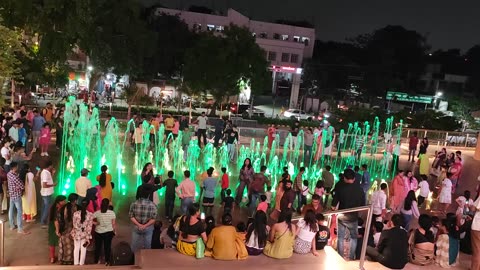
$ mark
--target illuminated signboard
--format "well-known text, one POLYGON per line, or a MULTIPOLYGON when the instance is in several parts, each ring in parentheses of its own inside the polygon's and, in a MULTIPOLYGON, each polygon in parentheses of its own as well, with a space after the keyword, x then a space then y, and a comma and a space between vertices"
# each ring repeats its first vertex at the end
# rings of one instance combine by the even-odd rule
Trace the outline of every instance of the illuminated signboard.
POLYGON ((433 96, 421 95, 411 95, 407 93, 401 92, 387 91, 386 98, 386 100, 393 100, 407 102, 430 104, 431 104, 433 100, 433 96))
POLYGON ((271 70, 276 72, 291 73, 302 74, 303 69, 302 68, 298 68, 285 66, 276 66, 274 65, 270 67, 271 70))

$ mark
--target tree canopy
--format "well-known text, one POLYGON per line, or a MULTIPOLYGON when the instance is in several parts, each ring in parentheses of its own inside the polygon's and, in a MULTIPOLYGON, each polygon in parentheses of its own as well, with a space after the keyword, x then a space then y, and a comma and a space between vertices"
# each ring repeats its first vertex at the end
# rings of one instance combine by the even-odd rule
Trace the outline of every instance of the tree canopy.
POLYGON ((249 83, 253 93, 260 92, 266 88, 271 87, 271 77, 268 71, 268 63, 265 57, 265 52, 255 43, 255 39, 247 28, 231 25, 225 29, 222 36, 217 36, 210 32, 201 33, 199 38, 195 45, 186 52, 185 65, 183 71, 185 82, 190 88, 198 92, 209 93, 214 97, 216 101, 221 102, 225 97, 239 94, 240 90, 239 83, 241 81, 249 83))

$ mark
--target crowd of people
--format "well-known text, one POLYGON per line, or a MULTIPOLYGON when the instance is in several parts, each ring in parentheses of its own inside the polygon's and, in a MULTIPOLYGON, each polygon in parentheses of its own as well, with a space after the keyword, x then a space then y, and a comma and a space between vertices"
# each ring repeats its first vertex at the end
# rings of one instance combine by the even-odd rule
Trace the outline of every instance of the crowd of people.
MULTIPOLYGON (((417 265, 437 264, 443 268, 457 264, 460 251, 469 254, 477 251, 478 239, 474 238, 479 220, 476 213, 480 206, 480 201, 473 201, 468 190, 456 199, 457 209, 454 214, 447 211, 451 208, 445 208, 437 213, 429 211, 430 184, 426 175, 421 175, 419 183, 411 171, 399 171, 390 185, 385 182, 378 182, 378 188, 370 195, 369 191, 373 185, 366 165, 350 167, 338 176, 340 180, 334 185, 334 177, 328 165, 323 171, 319 180, 315 182, 304 177, 305 168, 300 168, 297 175, 291 177, 286 168, 274 192, 265 166, 255 173, 248 157, 239 172, 239 182, 233 198, 226 170, 222 167, 222 175, 213 176, 214 168, 207 169, 206 177, 196 180, 190 179, 190 171, 185 171, 183 180, 177 185, 175 180, 165 192, 180 198, 182 206, 173 218, 171 208, 166 214, 170 223, 167 229, 159 233, 163 248, 174 247, 182 254, 198 257, 207 256, 222 260, 235 260, 262 254, 271 258, 282 259, 291 257, 293 253, 318 255, 317 251, 328 244, 336 248, 340 255, 347 259, 359 259, 363 241, 367 241, 367 254, 370 259, 375 260, 390 268, 402 269, 408 261, 417 265), (371 229, 368 239, 364 239, 366 224, 358 213, 349 213, 338 216, 332 222, 334 226, 326 227, 326 218, 322 215, 332 210, 341 210, 367 205, 373 204, 371 229), (219 226, 215 226, 213 213, 216 185, 221 185, 221 206, 218 211, 221 221, 219 226), (237 220, 236 225, 232 216, 237 216, 243 207, 250 218, 237 220), (202 189, 201 204, 195 202, 195 191, 198 185, 202 189), (296 211, 301 216, 294 216, 296 211)), ((148 184, 145 180, 139 188, 138 199, 130 208, 130 217, 138 228, 133 231, 135 242, 131 244, 134 250, 151 247, 155 221, 158 217, 155 203, 149 199, 150 193, 166 185, 160 183, 148 184), (137 204, 149 206, 149 213, 139 212, 137 204), (151 233, 143 226, 150 227, 151 233)), ((443 186, 437 193, 443 208, 442 196, 445 192, 443 186)), ((173 180, 173 172, 169 172, 169 181, 173 180)), ((452 196, 452 189, 448 189, 448 193, 452 196)))
MULTIPOLYGON (((264 165, 256 172, 249 158, 245 159, 238 173, 238 181, 231 181, 227 168, 210 168, 197 179, 192 179, 189 170, 183 172, 183 180, 179 182, 173 171, 167 171, 167 179, 154 175, 153 164, 146 163, 141 173, 141 185, 137 187, 136 200, 130 205, 128 216, 132 226, 131 250, 135 252, 143 248, 174 248, 182 254, 201 258, 205 256, 220 260, 240 260, 252 256, 264 255, 276 259, 290 258, 294 253, 318 255, 318 251, 329 245, 335 248, 341 256, 350 260, 359 259, 362 243, 368 241, 367 256, 390 268, 401 269, 409 262, 419 265, 437 264, 442 267, 448 267, 458 262, 459 251, 472 254, 472 269, 480 269, 480 225, 478 187, 475 199, 467 189, 462 195, 454 199, 463 167, 462 152, 447 154, 446 148, 436 152, 433 164, 429 163, 427 137, 420 141, 414 133, 409 140, 409 161, 419 161, 411 170, 400 170, 389 184, 372 179, 366 164, 348 166, 338 177, 338 182, 327 164, 318 179, 308 179, 305 167, 295 168, 296 174, 291 176, 285 167, 278 183, 272 181, 264 165), (332 217, 328 212, 363 206, 373 204, 371 230, 367 239, 365 217, 356 213, 348 213, 332 217), (432 190, 437 197, 440 207, 438 212, 429 211, 432 190), (456 212, 450 213, 452 200, 456 203, 456 212), (162 188, 165 195, 162 202, 158 194, 162 188), (165 209, 163 216, 158 215, 161 204, 165 209), (161 220, 168 220, 167 228, 162 228, 161 220), (214 217, 221 217, 218 227, 214 217), (176 209, 177 197, 180 201, 180 207, 176 209), (196 189, 201 191, 197 197, 196 189)), ((85 265, 86 249, 95 242, 95 263, 111 264, 112 241, 116 233, 116 215, 113 210, 112 197, 114 183, 107 166, 103 165, 94 182, 89 178, 90 170, 83 168, 74 183, 75 192, 67 196, 59 195, 54 198, 55 170, 49 156, 52 126, 56 129, 57 146, 61 146, 63 110, 55 111, 50 104, 43 110, 26 110, 22 105, 2 119, 2 134, 0 168, 2 214, 8 210, 10 228, 21 234, 29 234, 24 228, 24 222, 34 222, 40 209, 40 225, 47 230, 50 261, 64 264, 85 265), (31 166, 31 160, 38 148, 44 160, 35 171, 31 166), (35 179, 40 179, 42 206, 38 209, 36 201, 35 179)), ((214 126, 213 146, 218 146, 222 139, 227 145, 231 161, 237 158, 235 145, 239 140, 235 125, 228 121, 214 126)), ((190 125, 186 117, 176 118, 159 114, 149 120, 156 131, 163 123, 166 137, 176 138, 180 129, 190 133, 190 125)), ((315 160, 319 153, 312 153, 313 139, 318 138, 319 128, 304 130, 304 160, 315 160)), ((143 144, 142 116, 134 116, 130 135, 134 144, 143 144)), ((199 146, 207 145, 207 117, 203 114, 196 119, 199 146)), ((268 144, 272 144, 276 135, 275 125, 268 128, 268 144)), ((296 137, 301 129, 296 122, 292 128, 292 137, 296 137)), ((190 142, 190 134, 182 144, 186 148, 190 142)), ((154 129, 150 135, 152 141, 155 137, 154 129)))

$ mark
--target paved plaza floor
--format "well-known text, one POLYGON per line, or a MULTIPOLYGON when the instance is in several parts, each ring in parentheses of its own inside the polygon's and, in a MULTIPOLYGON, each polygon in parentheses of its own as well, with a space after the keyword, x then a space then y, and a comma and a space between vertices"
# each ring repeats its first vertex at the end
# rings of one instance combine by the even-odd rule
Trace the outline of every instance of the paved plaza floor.
MULTIPOLYGON (((237 269, 260 269, 264 270, 275 269, 291 269, 300 264, 303 269, 324 269, 328 266, 340 266, 336 269, 358 269, 358 261, 352 262, 337 261, 339 257, 327 256, 316 258, 310 255, 295 255, 292 259, 279 261, 260 256, 256 258, 250 258, 242 262, 220 262, 207 258, 199 261, 181 255, 171 250, 153 250, 147 251, 146 256, 159 263, 156 265, 150 264, 144 265, 145 269, 193 269, 193 267, 203 269, 208 268, 213 269, 226 269, 230 267, 237 269)), ((5 230, 5 258, 8 266, 21 266, 16 269, 53 269, 49 262, 47 240, 47 229, 41 229, 39 223, 31 223, 26 225, 26 230, 31 231, 30 235, 19 235, 14 231, 10 231, 6 225, 5 230), (32 268, 26 266, 37 266, 32 268)), ((121 241, 130 241, 131 237, 129 220, 127 216, 129 204, 133 201, 134 197, 114 195, 115 209, 118 219, 117 235, 114 239, 113 245, 121 241)), ((457 192, 462 193, 467 189, 473 191, 478 183, 477 177, 480 173, 480 162, 473 160, 473 151, 464 151, 465 161, 464 171, 457 192)), ((461 254, 459 265, 451 269, 468 269, 470 259, 469 255, 461 254)), ((407 157, 403 154, 399 168, 408 169, 414 165, 406 161, 407 157)), ((386 269, 375 263, 367 262, 365 269, 386 269)), ((243 210, 235 217, 246 221, 247 213, 243 210)), ((92 269, 102 269, 102 265, 88 265, 81 268, 92 269)), ((93 252, 89 252, 86 263, 93 263, 93 252)), ((54 269, 72 269, 73 267, 63 267, 56 264, 54 269)), ((404 269, 417 269, 419 268, 410 264, 404 269)), ((164 216, 164 210, 162 205, 159 210, 160 216, 164 216)), ((428 266, 421 269, 436 269, 436 266, 428 266)), ((164 228, 168 222, 164 220, 164 228)), ((455 151, 452 147, 449 151, 455 151)), ((1 217, 6 218, 6 214, 1 217)))

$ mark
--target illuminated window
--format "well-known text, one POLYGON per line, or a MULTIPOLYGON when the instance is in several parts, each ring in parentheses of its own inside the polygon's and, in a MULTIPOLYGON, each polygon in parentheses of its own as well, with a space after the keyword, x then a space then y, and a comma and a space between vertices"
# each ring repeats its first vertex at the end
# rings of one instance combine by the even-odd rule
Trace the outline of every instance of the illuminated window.
POLYGON ((223 32, 224 30, 224 26, 216 26, 215 31, 218 32, 223 32))
POLYGON ((294 36, 293 39, 294 42, 300 42, 300 36, 294 36))
POLYGON ((262 38, 267 38, 267 33, 265 32, 261 32, 263 33, 260 33, 259 37, 262 38))
POLYGON ((304 46, 308 46, 309 44, 310 39, 307 37, 302 37, 301 41, 306 45, 304 46))
POLYGON ((293 63, 297 63, 298 61, 298 59, 299 55, 297 54, 291 54, 290 62, 293 63))
POLYGON ((282 35, 282 40, 284 41, 288 41, 289 37, 289 35, 282 35))
POLYGON ((215 25, 207 24, 207 30, 209 31, 213 31, 215 29, 215 25))
POLYGON ((269 53, 268 51, 268 60, 271 61, 276 61, 276 52, 274 52, 270 51, 269 53))
POLYGON ((274 33, 273 38, 273 39, 278 40, 280 39, 280 34, 276 33, 274 33))
POLYGON ((290 54, 288 53, 282 53, 281 61, 284 62, 289 62, 290 58, 290 54))

